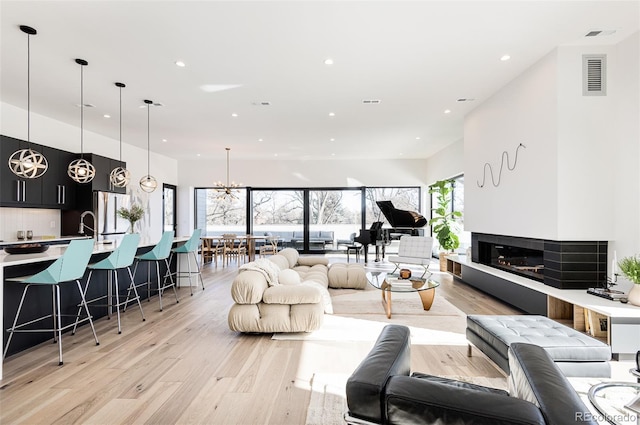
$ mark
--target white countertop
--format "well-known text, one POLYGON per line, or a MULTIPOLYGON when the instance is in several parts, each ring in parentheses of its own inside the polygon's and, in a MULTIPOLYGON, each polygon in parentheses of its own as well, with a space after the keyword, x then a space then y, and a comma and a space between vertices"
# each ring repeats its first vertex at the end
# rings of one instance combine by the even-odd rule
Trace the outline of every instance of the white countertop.
MULTIPOLYGON (((68 244, 61 244, 57 245, 51 245, 47 251, 41 253, 25 254, 8 254, 4 251, 0 252, 0 268, 11 266, 35 263, 54 260, 62 256, 68 244)), ((113 251, 119 246, 119 241, 116 240, 111 243, 95 243, 94 246, 93 254, 108 253, 113 251)), ((159 240, 142 239, 138 247, 145 247, 154 246, 159 240)), ((188 236, 182 237, 175 237, 173 242, 182 242, 188 240, 188 236)))
POLYGON ((640 318, 640 307, 629 304, 625 304, 618 301, 610 300, 586 293, 586 289, 561 289, 546 285, 540 282, 510 273, 485 265, 473 262, 467 256, 447 255, 449 259, 456 262, 502 279, 510 281, 519 285, 548 295, 571 304, 575 304, 587 309, 607 316, 619 318, 625 317, 640 318))
POLYGON ((88 236, 66 236, 64 237, 55 238, 41 237, 35 237, 31 239, 24 239, 20 240, 16 239, 12 240, 5 240, 0 242, 0 249, 5 246, 34 243, 53 244, 61 242, 66 242, 77 239, 84 239, 91 238, 88 236))

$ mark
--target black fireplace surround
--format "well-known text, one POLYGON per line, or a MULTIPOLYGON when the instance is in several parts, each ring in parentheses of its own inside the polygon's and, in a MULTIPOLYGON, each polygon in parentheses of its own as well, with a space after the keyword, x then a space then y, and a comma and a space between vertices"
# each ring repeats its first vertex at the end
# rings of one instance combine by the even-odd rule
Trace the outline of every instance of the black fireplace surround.
POLYGON ((477 233, 472 233, 472 261, 542 282, 547 285, 562 289, 584 289, 601 286, 606 281, 607 265, 607 253, 608 243, 604 241, 558 241, 477 233))

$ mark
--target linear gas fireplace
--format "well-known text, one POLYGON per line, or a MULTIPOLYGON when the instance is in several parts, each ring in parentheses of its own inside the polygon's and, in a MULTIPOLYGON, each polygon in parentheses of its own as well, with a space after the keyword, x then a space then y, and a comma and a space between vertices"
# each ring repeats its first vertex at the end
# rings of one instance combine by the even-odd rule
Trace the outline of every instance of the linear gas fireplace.
POLYGON ((476 233, 472 233, 472 261, 486 265, 511 273, 543 282, 547 285, 563 289, 583 289, 600 286, 606 279, 607 255, 607 241, 557 241, 476 233))

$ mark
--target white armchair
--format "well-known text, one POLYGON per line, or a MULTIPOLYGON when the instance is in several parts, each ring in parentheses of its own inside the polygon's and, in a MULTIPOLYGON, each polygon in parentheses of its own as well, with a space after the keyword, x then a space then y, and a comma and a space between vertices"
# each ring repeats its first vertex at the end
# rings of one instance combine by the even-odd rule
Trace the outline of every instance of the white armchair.
POLYGON ((431 261, 432 254, 433 238, 428 236, 413 236, 405 235, 400 238, 398 254, 397 256, 388 256, 388 260, 396 265, 396 267, 392 273, 396 271, 400 266, 400 264, 405 264, 420 265, 425 269, 421 277, 423 277, 427 273, 429 265, 431 261))

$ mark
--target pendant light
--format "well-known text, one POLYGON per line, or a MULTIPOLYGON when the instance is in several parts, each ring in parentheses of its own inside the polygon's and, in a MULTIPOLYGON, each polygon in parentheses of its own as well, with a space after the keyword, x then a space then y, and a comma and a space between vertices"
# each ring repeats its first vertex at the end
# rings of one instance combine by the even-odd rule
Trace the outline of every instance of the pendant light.
MULTIPOLYGON (((130 172, 125 168, 118 166, 111 171, 110 176, 110 181, 113 186, 120 188, 126 187, 130 180, 130 172)), ((122 162, 122 88, 126 87, 126 85, 117 81, 115 84, 119 89, 120 94, 119 111, 120 116, 119 123, 119 138, 120 142, 119 161, 122 162)))
POLYGON ((139 184, 142 190, 149 193, 154 191, 157 187, 157 182, 155 178, 150 175, 150 107, 153 102, 150 100, 143 100, 147 106, 147 154, 148 172, 146 176, 142 177, 139 184))
POLYGON ((80 100, 81 120, 80 124, 81 144, 80 158, 71 162, 68 167, 68 175, 75 181, 79 183, 88 183, 92 181, 95 175, 95 167, 88 161, 84 159, 83 144, 83 129, 84 109, 85 107, 83 93, 83 70, 84 66, 88 65, 88 62, 82 59, 75 59, 75 62, 80 65, 81 74, 81 96, 80 100))
POLYGON ((27 138, 28 148, 15 151, 9 158, 8 163, 9 167, 13 173, 19 177, 31 179, 37 178, 43 175, 48 170, 48 161, 44 155, 30 148, 30 35, 37 35, 37 31, 32 27, 21 25, 20 30, 27 34, 27 138))
POLYGON ((238 198, 236 194, 240 192, 238 188, 243 184, 241 183, 229 182, 229 177, 230 173, 229 168, 229 160, 230 152, 231 148, 225 148, 226 152, 226 185, 220 181, 216 182, 216 191, 220 193, 217 197, 217 200, 237 200, 238 198))

